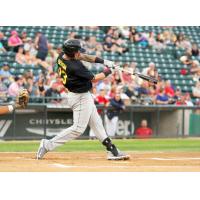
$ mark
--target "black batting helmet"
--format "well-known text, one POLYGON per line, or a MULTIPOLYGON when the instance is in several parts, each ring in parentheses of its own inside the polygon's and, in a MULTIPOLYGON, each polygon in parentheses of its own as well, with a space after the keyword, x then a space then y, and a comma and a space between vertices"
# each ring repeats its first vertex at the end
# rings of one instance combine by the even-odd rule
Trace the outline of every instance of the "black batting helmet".
POLYGON ((69 39, 65 41, 63 45, 63 51, 66 55, 70 57, 74 57, 74 54, 79 51, 81 52, 85 52, 85 49, 82 48, 81 43, 79 40, 75 39, 69 39))

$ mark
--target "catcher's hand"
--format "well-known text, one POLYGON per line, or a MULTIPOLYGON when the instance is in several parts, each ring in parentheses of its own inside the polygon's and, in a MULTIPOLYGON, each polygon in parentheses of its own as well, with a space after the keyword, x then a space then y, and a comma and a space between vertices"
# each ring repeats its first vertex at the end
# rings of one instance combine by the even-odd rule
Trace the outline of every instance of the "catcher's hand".
POLYGON ((27 90, 28 89, 23 89, 19 91, 19 93, 16 98, 15 108, 26 108, 29 101, 29 94, 27 90))

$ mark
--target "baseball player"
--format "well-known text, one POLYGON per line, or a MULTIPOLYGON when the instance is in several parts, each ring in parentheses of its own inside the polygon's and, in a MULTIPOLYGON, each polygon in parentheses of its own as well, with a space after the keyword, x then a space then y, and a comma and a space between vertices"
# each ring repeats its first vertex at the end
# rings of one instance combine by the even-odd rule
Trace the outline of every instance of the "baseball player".
POLYGON ((102 59, 98 57, 85 54, 83 55, 84 49, 82 49, 80 41, 76 39, 69 39, 64 42, 63 47, 63 52, 58 57, 57 61, 58 69, 58 73, 62 79, 63 84, 69 91, 67 99, 67 103, 69 107, 73 110, 73 125, 60 133, 51 139, 50 140, 42 139, 36 156, 38 159, 42 159, 45 154, 49 151, 53 150, 57 147, 67 142, 80 136, 85 130, 88 124, 102 144, 106 147, 108 153, 107 160, 124 160, 129 159, 129 156, 123 153, 113 144, 111 140, 108 136, 103 126, 102 121, 98 113, 92 96, 90 92, 92 88, 92 83, 102 80, 112 73, 110 68, 114 67, 114 62, 102 59), (81 60, 93 63, 100 63, 106 66, 104 70, 100 73, 95 75, 88 70, 81 61, 81 60))
POLYGON ((0 106, 0 115, 3 115, 9 113, 11 113, 15 110, 13 109, 25 108, 27 106, 29 99, 29 95, 27 90, 26 89, 22 89, 24 90, 21 90, 16 98, 16 101, 14 105, 10 105, 0 106))

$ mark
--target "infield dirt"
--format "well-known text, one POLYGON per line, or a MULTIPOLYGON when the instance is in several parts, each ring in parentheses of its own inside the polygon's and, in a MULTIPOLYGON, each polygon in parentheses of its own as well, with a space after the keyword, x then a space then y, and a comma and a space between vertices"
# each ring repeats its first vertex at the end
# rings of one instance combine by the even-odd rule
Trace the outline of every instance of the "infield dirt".
POLYGON ((106 154, 101 152, 95 152, 91 153, 85 152, 71 152, 61 153, 57 152, 53 153, 48 153, 43 160, 35 160, 35 153, 23 153, 19 152, 15 153, 7 152, 9 153, 0 153, 0 171, 3 172, 81 172, 85 171, 86 172, 155 172, 184 172, 188 171, 193 172, 200 172, 200 153, 196 152, 128 152, 132 159, 124 161, 110 161, 106 160, 106 154))

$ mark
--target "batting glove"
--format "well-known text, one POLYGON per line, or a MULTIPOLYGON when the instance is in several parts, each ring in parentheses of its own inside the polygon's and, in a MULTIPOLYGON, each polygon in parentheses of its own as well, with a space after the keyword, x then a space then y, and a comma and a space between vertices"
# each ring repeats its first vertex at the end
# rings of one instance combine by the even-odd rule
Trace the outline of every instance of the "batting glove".
POLYGON ((114 61, 104 60, 104 65, 105 65, 110 68, 114 68, 115 67, 115 63, 113 62, 114 61))

